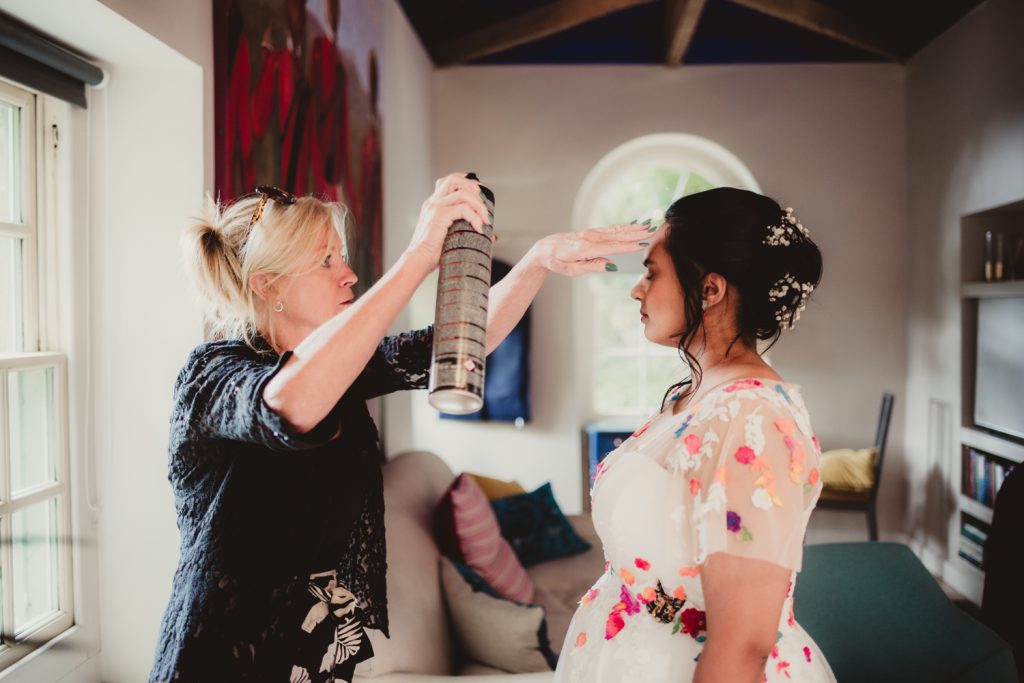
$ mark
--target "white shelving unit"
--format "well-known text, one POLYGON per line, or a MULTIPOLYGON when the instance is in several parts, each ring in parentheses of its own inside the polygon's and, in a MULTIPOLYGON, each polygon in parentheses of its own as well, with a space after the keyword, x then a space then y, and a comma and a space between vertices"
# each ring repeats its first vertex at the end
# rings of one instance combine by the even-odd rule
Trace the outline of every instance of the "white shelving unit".
POLYGON ((969 449, 1012 463, 1024 463, 1024 443, 1009 436, 1003 436, 976 426, 974 422, 978 311, 980 300, 992 298, 1024 297, 1024 269, 1017 263, 1003 265, 1007 276, 1018 279, 1002 281, 985 281, 984 254, 985 232, 990 230, 1002 233, 1009 252, 1004 256, 1013 257, 1013 247, 1024 235, 1024 199, 1014 203, 961 217, 961 414, 959 438, 959 467, 952 473, 954 490, 958 491, 954 523, 950 531, 950 552, 943 573, 947 582, 977 604, 981 603, 985 572, 958 554, 963 523, 967 522, 986 531, 993 519, 993 509, 969 496, 962 474, 969 449))

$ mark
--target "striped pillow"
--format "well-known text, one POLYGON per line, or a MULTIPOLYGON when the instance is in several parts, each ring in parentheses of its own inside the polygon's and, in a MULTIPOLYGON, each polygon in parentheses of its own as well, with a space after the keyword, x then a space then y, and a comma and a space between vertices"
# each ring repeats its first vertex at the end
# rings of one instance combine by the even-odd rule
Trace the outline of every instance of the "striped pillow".
POLYGON ((440 501, 435 514, 434 531, 438 546, 442 553, 469 566, 505 598, 525 603, 533 602, 535 589, 533 583, 508 542, 502 537, 498 521, 487 497, 472 477, 466 474, 460 474, 440 501))

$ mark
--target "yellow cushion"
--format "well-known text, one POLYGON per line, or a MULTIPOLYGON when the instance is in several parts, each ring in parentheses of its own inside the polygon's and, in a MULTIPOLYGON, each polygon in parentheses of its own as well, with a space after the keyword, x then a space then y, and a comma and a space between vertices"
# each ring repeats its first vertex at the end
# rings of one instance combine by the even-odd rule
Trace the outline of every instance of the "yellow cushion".
POLYGON ((878 448, 872 447, 861 449, 836 449, 827 451, 822 454, 820 471, 824 489, 840 492, 851 493, 861 493, 870 491, 874 483, 873 467, 878 448))
POLYGON ((514 495, 522 494, 526 493, 525 489, 516 481, 506 481, 472 473, 467 473, 472 477, 483 491, 489 501, 494 501, 514 495))

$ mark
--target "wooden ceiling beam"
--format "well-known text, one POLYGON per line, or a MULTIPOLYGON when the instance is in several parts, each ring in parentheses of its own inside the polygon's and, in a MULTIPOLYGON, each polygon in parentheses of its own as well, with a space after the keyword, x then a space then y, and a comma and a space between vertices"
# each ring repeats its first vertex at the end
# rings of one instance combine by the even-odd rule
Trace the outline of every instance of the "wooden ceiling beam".
POLYGON ((463 36, 427 48, 437 66, 448 66, 467 62, 552 35, 581 24, 624 9, 648 3, 653 0, 558 0, 509 19, 495 23, 463 36))
POLYGON ((867 26, 844 13, 816 0, 731 0, 732 2, 775 18, 872 53, 894 62, 903 62, 907 57, 904 50, 894 44, 882 32, 867 26))
POLYGON ((667 15, 668 37, 666 55, 666 66, 675 67, 680 65, 692 40, 707 0, 669 0, 667 6, 667 15))

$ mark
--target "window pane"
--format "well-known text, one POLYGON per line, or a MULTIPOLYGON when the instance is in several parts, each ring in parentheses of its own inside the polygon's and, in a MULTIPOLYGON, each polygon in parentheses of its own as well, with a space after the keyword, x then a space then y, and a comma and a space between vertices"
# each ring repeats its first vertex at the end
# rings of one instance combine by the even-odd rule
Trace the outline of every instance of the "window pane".
POLYGON ((668 388, 688 376, 689 372, 683 362, 675 355, 659 355, 646 356, 646 385, 644 389, 646 412, 653 413, 660 409, 662 400, 668 388))
POLYGON ((8 385, 11 439, 11 484, 12 496, 17 496, 18 492, 37 485, 55 480, 55 464, 54 371, 52 367, 10 372, 8 385))
POLYGON ((17 223, 22 221, 20 202, 21 186, 21 161, 20 108, 5 102, 0 102, 0 221, 17 223))
POLYGON ((57 499, 53 498, 14 512, 11 519, 12 526, 13 593, 14 605, 15 633, 21 633, 36 620, 56 612, 58 608, 58 554, 56 529, 57 499))
POLYGON ((610 274, 588 279, 593 305, 592 311, 594 327, 594 344, 596 349, 630 347, 636 347, 641 340, 642 328, 639 318, 639 304, 629 298, 629 293, 639 276, 628 274, 610 274))
POLYGON ((0 236, 0 353, 23 351, 24 328, 23 291, 23 255, 23 240, 19 238, 0 236))
POLYGON ((678 169, 645 167, 628 171, 622 174, 614 186, 610 188, 601 196, 596 209, 600 224, 604 225, 662 216, 669 205, 682 175, 678 169))
POLYGON ((640 395, 640 384, 642 380, 642 358, 626 356, 605 355, 597 357, 594 379, 594 408, 599 414, 625 416, 642 414, 643 410, 640 395))

